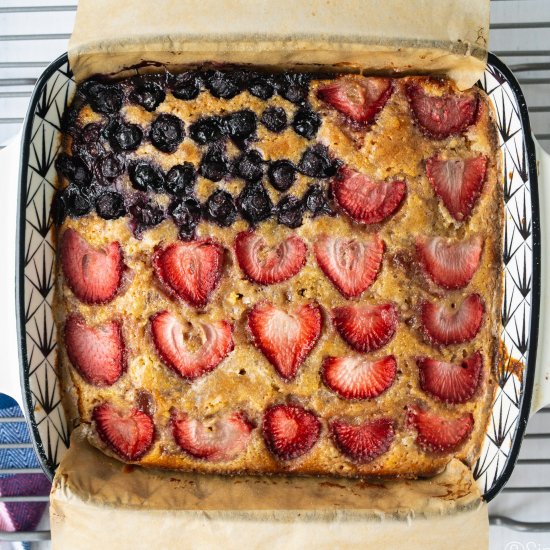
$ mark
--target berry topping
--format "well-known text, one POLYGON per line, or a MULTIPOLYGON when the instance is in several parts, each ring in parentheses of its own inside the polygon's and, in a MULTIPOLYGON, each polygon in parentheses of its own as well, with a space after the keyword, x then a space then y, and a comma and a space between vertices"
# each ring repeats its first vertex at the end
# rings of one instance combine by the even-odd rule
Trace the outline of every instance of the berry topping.
POLYGON ((154 111, 164 100, 166 95, 163 87, 160 83, 150 79, 150 77, 136 79, 134 90, 129 94, 129 99, 132 103, 136 103, 140 105, 149 112, 154 111))
POLYGON ((371 361, 362 356, 336 357, 328 357, 324 360, 321 373, 324 383, 332 390, 345 399, 371 399, 377 397, 387 390, 394 382, 397 370, 397 363, 394 356, 389 356, 371 361))
POLYGON ((86 215, 93 209, 94 201, 92 189, 79 187, 75 184, 71 184, 62 191, 62 199, 68 214, 73 217, 80 217, 86 215))
POLYGON ((426 171, 428 178, 436 193, 440 198, 452 217, 458 221, 463 221, 469 217, 483 189, 487 166, 487 158, 481 155, 467 159, 456 159, 442 160, 436 155, 426 161, 426 171))
POLYGON ((154 146, 162 152, 171 153, 175 152, 179 145, 183 140, 185 135, 183 121, 174 115, 162 113, 153 121, 149 135, 151 141, 154 146))
POLYGON ((144 197, 138 197, 136 201, 130 206, 129 211, 134 218, 133 223, 134 234, 137 238, 141 238, 141 235, 144 229, 158 225, 165 219, 166 213, 162 207, 154 202, 150 201, 144 197))
POLYGON ((97 197, 95 203, 97 214, 102 218, 106 220, 112 220, 120 218, 126 214, 126 209, 123 196, 121 194, 114 191, 106 191, 97 197))
POLYGON ((285 225, 291 228, 296 228, 301 227, 305 210, 304 202, 293 195, 287 195, 282 197, 277 205, 276 210, 277 219, 278 223, 285 225))
POLYGON ((206 80, 206 86, 212 95, 217 98, 226 99, 230 99, 238 95, 241 91, 237 75, 233 72, 224 72, 216 70, 214 71, 209 71, 206 80))
POLYGON ((252 77, 249 82, 247 88, 250 93, 254 96, 259 98, 265 101, 266 100, 272 97, 275 92, 274 84, 270 75, 258 74, 252 77))
POLYGON ((354 349, 361 352, 371 352, 379 349, 387 344, 393 337, 397 328, 398 316, 396 307, 390 303, 376 305, 348 305, 332 309, 332 323, 345 341, 354 349))
POLYGON ((124 160, 121 156, 109 153, 97 159, 96 166, 96 174, 100 182, 105 185, 110 183, 124 172, 125 164, 124 160))
POLYGON ((193 198, 186 198, 188 199, 174 201, 170 207, 170 214, 175 224, 178 226, 180 239, 187 241, 193 240, 195 236, 195 230, 201 218, 201 207, 199 202, 193 198))
POLYGON ((124 346, 120 324, 114 320, 102 325, 93 327, 87 325, 81 316, 72 314, 66 320, 64 333, 66 349, 70 362, 88 383, 98 386, 109 386, 115 383, 121 376, 125 367, 124 346))
POLYGON ((250 110, 247 109, 235 112, 225 117, 224 122, 227 135, 233 139, 239 141, 251 138, 255 136, 257 127, 257 119, 255 113, 250 110))
POLYGON ((296 177, 296 169, 293 163, 287 160, 278 160, 270 163, 268 170, 268 177, 271 184, 274 188, 282 192, 286 191, 294 184, 296 177))
POLYGON ((214 462, 221 462, 233 460, 243 453, 249 443, 254 426, 244 412, 240 411, 205 422, 192 418, 185 412, 176 412, 172 414, 171 422, 174 438, 181 449, 186 453, 194 458, 214 462))
POLYGON ((190 126, 189 131, 190 137, 197 143, 203 145, 215 142, 224 137, 225 128, 221 117, 217 116, 212 116, 208 117, 202 117, 190 126))
POLYGON ((334 213, 324 192, 319 184, 310 185, 303 198, 303 202, 307 210, 309 210, 314 218, 318 215, 327 215, 332 216, 334 213))
POLYGON ((123 458, 132 461, 138 460, 149 451, 152 445, 155 432, 154 424, 150 416, 136 408, 124 410, 108 403, 104 403, 95 407, 92 414, 92 418, 95 423, 97 432, 101 439, 123 458))
POLYGON ((421 312, 421 318, 424 332, 429 342, 435 345, 446 345, 463 343, 471 341, 478 333, 482 323, 484 314, 484 304, 479 294, 470 294, 457 308, 453 303, 451 309, 443 303, 437 303, 423 302, 421 312))
POLYGON ((179 197, 187 196, 192 194, 195 181, 196 181, 196 175, 194 167, 190 162, 185 162, 182 164, 173 166, 166 175, 164 185, 166 190, 170 193, 179 197))
POLYGON ((222 274, 224 248, 210 239, 202 239, 189 242, 179 242, 171 244, 155 253, 153 264, 156 275, 176 296, 197 308, 203 308, 208 303, 210 296, 218 284, 222 274))
POLYGON ((345 298, 357 297, 367 289, 375 280, 381 266, 384 249, 384 244, 377 234, 362 240, 333 237, 326 235, 321 235, 314 244, 314 250, 317 262, 324 273, 345 298))
POLYGON ((231 325, 224 320, 211 323, 200 323, 202 338, 198 335, 192 333, 188 323, 182 324, 174 315, 167 311, 163 311, 154 315, 151 319, 151 331, 155 347, 165 364, 186 380, 192 381, 214 370, 221 362, 234 348, 231 325), (199 340, 201 346, 189 346, 189 342, 195 342, 199 340))
POLYGON ((189 71, 184 73, 175 75, 170 75, 170 85, 172 90, 172 94, 178 99, 185 100, 191 100, 196 98, 200 94, 202 83, 198 74, 192 71, 189 71))
POLYGON ((389 419, 383 418, 371 421, 367 421, 361 424, 353 424, 338 420, 330 422, 330 431, 335 444, 344 455, 359 463, 367 463, 382 455, 388 451, 395 437, 393 422, 389 419))
POLYGON ((476 352, 469 357, 456 364, 425 357, 417 358, 417 364, 419 371, 420 386, 423 390, 441 401, 452 404, 464 403, 472 397, 480 384, 483 359, 480 352, 476 352))
POLYGON ((276 457, 282 460, 288 460, 297 458, 308 452, 315 444, 319 438, 321 430, 321 424, 316 415, 300 406, 279 404, 269 407, 264 414, 262 425, 263 436, 267 447, 276 457))
POLYGON ((436 96, 428 94, 420 84, 409 84, 406 89, 408 100, 414 116, 424 133, 436 139, 443 139, 463 132, 469 126, 475 122, 478 105, 478 96, 469 92, 458 94, 447 94, 436 96))
POLYGON ((305 264, 307 248, 303 240, 296 235, 292 235, 274 247, 268 246, 263 236, 255 231, 246 231, 238 234, 235 241, 235 252, 240 267, 248 278, 257 284, 266 285, 279 283, 289 279, 298 273, 305 264))
POLYGON ((77 157, 72 157, 62 152, 56 159, 55 166, 58 172, 69 180, 69 182, 79 186, 88 186, 91 181, 91 174, 90 172, 82 160, 77 157))
POLYGON ((143 138, 143 130, 137 125, 118 120, 114 120, 109 123, 105 130, 108 139, 111 146, 116 152, 133 151, 138 148, 143 138))
POLYGON ((68 286, 80 301, 90 304, 103 304, 113 299, 121 284, 123 267, 121 247, 118 242, 113 242, 103 248, 94 248, 75 231, 69 228, 64 233, 61 239, 61 266, 68 286))
POLYGON ((334 196, 339 206, 356 222, 366 224, 380 223, 396 212, 406 195, 406 185, 404 181, 396 180, 387 182, 373 180, 368 176, 344 167, 339 171, 332 185, 334 196))
POLYGON ((115 114, 121 109, 123 100, 123 92, 117 84, 106 84, 92 80, 88 80, 79 87, 79 91, 84 94, 94 112, 105 114, 115 114))
POLYGON ((407 421, 417 432, 417 436, 416 443, 423 449, 428 451, 445 453, 455 449, 461 445, 469 436, 472 431, 474 424, 474 420, 471 413, 467 413, 459 417, 452 419, 443 418, 434 413, 416 406, 409 406, 407 412, 407 421))
POLYGON ((134 188, 141 191, 162 192, 164 185, 164 176, 159 168, 146 161, 139 161, 129 166, 129 176, 134 188))
POLYGON ((321 125, 321 118, 318 113, 317 113, 308 107, 300 107, 295 114, 292 123, 292 127, 297 134, 309 140, 313 139, 316 135, 321 125))
POLYGON ((275 133, 279 133, 283 131, 288 125, 288 121, 287 117, 286 112, 282 107, 267 107, 264 111, 261 116, 261 121, 264 126, 270 131, 275 133))
POLYGON ((90 172, 94 169, 96 160, 106 152, 103 143, 102 137, 107 136, 108 132, 106 127, 99 123, 89 123, 74 134, 71 148, 74 158, 79 158, 85 165, 90 172))
POLYGON ((236 163, 235 170, 236 175, 248 181, 254 182, 260 180, 263 175, 263 165, 264 161, 260 152, 256 150, 251 150, 242 154, 236 163))
POLYGON ((237 204, 242 216, 248 221, 253 224, 263 221, 271 216, 273 209, 273 204, 266 190, 260 182, 248 182, 238 197, 237 204))
POLYGON ((212 181, 217 182, 219 181, 229 174, 230 169, 229 162, 226 156, 224 149, 215 145, 208 149, 202 158, 199 170, 199 173, 204 177, 212 181))
POLYGON ((217 190, 209 197, 206 203, 206 210, 208 218, 222 227, 229 227, 234 223, 237 217, 237 210, 232 195, 225 191, 221 190, 217 190))
POLYGON ((389 78, 354 76, 348 75, 335 80, 326 86, 320 87, 317 92, 318 97, 341 113, 358 123, 367 124, 371 122, 379 111, 383 108, 392 93, 392 82, 389 78))
POLYGON ((307 304, 289 312, 280 309, 268 302, 262 302, 255 305, 248 315, 248 325, 256 346, 265 356, 285 381, 289 381, 295 378, 298 369, 315 345, 321 334, 322 318, 319 306, 312 304, 307 304))
POLYGON ((416 245, 417 256, 425 272, 434 283, 446 289, 458 289, 466 287, 478 268, 483 248, 483 239, 479 236, 475 236, 469 239, 461 241, 450 241, 440 237, 425 238, 421 237, 417 238, 416 245))
POLYGON ((335 175, 338 167, 338 163, 331 160, 329 156, 329 152, 327 147, 319 144, 307 149, 303 154, 298 164, 298 170, 303 174, 311 177, 320 178, 330 177, 335 175))
POLYGON ((292 103, 300 104, 306 101, 309 91, 310 75, 303 73, 284 73, 279 80, 278 85, 280 95, 292 103))

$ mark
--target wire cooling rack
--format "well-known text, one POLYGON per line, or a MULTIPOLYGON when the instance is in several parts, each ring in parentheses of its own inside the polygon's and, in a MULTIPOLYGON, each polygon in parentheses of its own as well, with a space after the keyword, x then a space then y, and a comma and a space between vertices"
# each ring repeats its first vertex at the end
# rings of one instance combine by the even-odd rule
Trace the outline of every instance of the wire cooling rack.
MULTIPOLYGON (((64 52, 72 29, 76 10, 76 0, 68 0, 62 4, 52 0, 0 0, 0 150, 18 131, 23 121, 32 89, 37 78, 50 62, 64 52)), ((536 137, 546 150, 550 149, 550 0, 491 0, 491 50, 515 72, 522 87, 529 107, 532 127, 536 137)), ((529 544, 535 542, 534 548, 544 548, 541 544, 550 540, 550 438, 550 406, 535 415, 529 423, 522 450, 510 482, 490 505, 491 548, 506 548, 512 540, 515 549, 530 548, 529 544), (534 538, 537 533, 547 533, 541 538, 534 538), (509 529, 516 530, 511 536, 509 529)), ((47 541, 51 537, 48 530, 41 530, 33 532, 0 533, 0 541, 47 541)), ((45 501, 48 497, 0 497, 0 502, 45 501)), ((0 474, 39 473, 40 468, 0 470, 0 474)), ((10 422, 24 422, 23 418, 0 418, 0 425, 10 422)), ((14 448, 13 444, 0 444, 0 448, 14 448)))

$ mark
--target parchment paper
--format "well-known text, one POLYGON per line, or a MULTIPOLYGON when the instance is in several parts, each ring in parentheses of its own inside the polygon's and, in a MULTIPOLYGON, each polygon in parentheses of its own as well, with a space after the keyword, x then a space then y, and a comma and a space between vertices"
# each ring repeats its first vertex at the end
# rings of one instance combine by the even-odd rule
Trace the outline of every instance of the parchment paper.
POLYGON ((152 64, 162 64, 172 69, 201 62, 244 63, 283 67, 320 65, 343 69, 403 73, 424 73, 447 74, 463 89, 470 87, 479 79, 485 67, 489 26, 489 0, 171 0, 142 1, 80 0, 74 29, 69 45, 69 59, 76 78, 82 80, 94 74, 128 74, 127 68, 152 64))

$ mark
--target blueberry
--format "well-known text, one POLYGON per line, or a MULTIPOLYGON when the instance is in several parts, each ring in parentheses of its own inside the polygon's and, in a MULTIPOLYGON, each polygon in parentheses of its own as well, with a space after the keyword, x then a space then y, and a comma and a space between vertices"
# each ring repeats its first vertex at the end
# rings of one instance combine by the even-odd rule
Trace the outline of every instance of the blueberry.
POLYGON ((93 207, 93 194, 87 190, 72 184, 64 190, 63 195, 64 202, 66 206, 67 212, 71 217, 80 217, 89 213, 93 207))
POLYGON ((253 111, 247 109, 245 110, 237 111, 227 116, 224 120, 226 132, 231 138, 239 141, 253 137, 255 135, 257 127, 257 117, 253 111))
POLYGON ((220 140, 224 135, 224 125, 222 119, 218 116, 212 116, 210 117, 203 117, 201 118, 191 125, 189 130, 190 136, 194 141, 202 145, 220 140))
POLYGON ((276 208, 278 223, 285 225, 291 228, 296 228, 301 226, 305 209, 303 202, 295 196, 288 195, 281 198, 276 208))
POLYGON ((282 97, 293 103, 299 104, 304 102, 307 98, 309 91, 310 76, 303 73, 286 73, 279 79, 279 92, 282 97))
POLYGON ((330 177, 336 174, 338 163, 330 159, 327 147, 322 145, 317 145, 307 149, 303 154, 298 164, 298 170, 305 175, 312 177, 323 178, 330 177))
POLYGON ((95 203, 97 214, 102 218, 106 220, 112 220, 117 219, 125 215, 126 211, 123 197, 121 194, 114 191, 107 191, 97 197, 95 203))
POLYGON ((134 188, 141 191, 145 191, 160 192, 164 186, 164 177, 159 168, 145 161, 138 161, 130 166, 129 171, 130 179, 134 188))
POLYGON ((74 134, 71 148, 74 156, 81 158, 84 163, 91 172, 98 157, 104 154, 105 150, 101 142, 102 134, 104 127, 98 123, 89 123, 74 134))
POLYGON ((308 189, 304 195, 303 200, 306 208, 311 212, 314 217, 318 215, 334 215, 335 213, 330 206, 328 200, 319 184, 313 184, 308 189))
POLYGON ((178 146, 184 139, 184 123, 177 117, 170 114, 160 114, 152 124, 149 136, 151 141, 155 147, 161 151, 168 153, 174 153, 178 146))
POLYGON ((115 179, 123 173, 125 166, 124 158, 113 153, 109 153, 96 160, 96 174, 98 179, 101 183, 106 184, 115 179))
POLYGON ((253 95, 263 100, 266 100, 272 97, 275 92, 275 90, 272 79, 269 75, 254 75, 250 80, 247 87, 248 91, 253 95))
POLYGON ((168 192, 177 196, 185 196, 193 193, 193 188, 196 178, 195 170, 193 164, 185 162, 181 165, 175 165, 169 170, 165 177, 165 188, 168 192))
POLYGON ((262 114, 261 121, 266 128, 271 131, 275 133, 280 133, 287 127, 288 123, 286 112, 282 107, 268 107, 262 114))
POLYGON ((273 209, 273 205, 267 192, 260 182, 253 182, 246 185, 239 195, 237 203, 243 217, 251 223, 257 223, 270 217, 273 209))
POLYGON ((129 95, 129 99, 132 103, 136 103, 140 105, 148 111, 154 111, 165 99, 166 94, 162 85, 158 82, 147 77, 140 77, 135 80, 135 86, 133 90, 129 95))
POLYGON ((56 226, 60 226, 66 218, 67 214, 67 209, 63 190, 57 190, 53 198, 50 210, 50 217, 52 221, 56 226))
POLYGON ((216 98, 231 99, 241 92, 237 75, 230 72, 224 72, 216 70, 214 71, 209 71, 206 76, 206 85, 211 94, 216 98))
POLYGON ((70 182, 80 186, 88 186, 91 182, 91 174, 81 159, 77 157, 72 157, 62 152, 57 158, 55 162, 56 168, 61 175, 67 178, 70 182))
POLYGON ((170 207, 170 214, 174 222, 179 227, 179 235, 182 240, 192 240, 195 234, 195 230, 201 218, 201 205, 196 199, 188 198, 188 199, 173 202, 170 207))
POLYGON ((193 71, 189 71, 184 73, 176 75, 171 75, 170 82, 172 93, 177 99, 186 100, 191 100, 196 98, 200 93, 202 85, 201 79, 197 73, 193 71))
POLYGON ((163 208, 157 204, 148 200, 144 197, 139 197, 130 207, 130 213, 133 217, 136 224, 134 232, 136 235, 140 235, 144 228, 156 226, 165 219, 166 214, 163 208))
POLYGON ((296 168, 293 163, 287 160, 278 160, 272 163, 271 163, 268 169, 268 177, 271 184, 274 188, 280 191, 287 191, 293 184, 296 178, 296 168))
POLYGON ((138 125, 128 123, 124 121, 114 120, 107 126, 106 131, 110 145, 116 152, 129 151, 135 151, 139 146, 143 137, 143 132, 138 125))
POLYGON ((87 98, 93 111, 103 114, 112 114, 116 113, 121 109, 123 100, 123 92, 117 84, 107 84, 90 80, 83 83, 80 88, 80 92, 87 98))
POLYGON ((315 112, 308 107, 300 107, 295 114, 292 123, 292 127, 297 134, 306 138, 307 139, 311 139, 315 137, 321 124, 321 119, 318 113, 315 112))
POLYGON ((234 223, 237 217, 237 209, 234 203, 233 197, 228 192, 221 190, 216 190, 208 199, 206 205, 206 209, 209 219, 223 227, 229 227, 234 223))
POLYGON ((251 150, 242 154, 237 161, 235 172, 237 176, 249 181, 256 181, 262 178, 263 174, 263 158, 260 152, 256 150, 251 150))
POLYGON ((219 147, 211 147, 203 156, 200 164, 199 173, 204 177, 212 181, 217 182, 226 176, 229 171, 229 162, 223 149, 219 147))

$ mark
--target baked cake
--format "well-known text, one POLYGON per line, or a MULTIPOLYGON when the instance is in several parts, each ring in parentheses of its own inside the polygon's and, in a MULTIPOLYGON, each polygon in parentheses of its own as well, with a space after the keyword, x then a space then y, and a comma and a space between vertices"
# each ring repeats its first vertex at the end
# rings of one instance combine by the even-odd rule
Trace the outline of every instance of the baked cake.
POLYGON ((470 464, 477 458, 489 415, 498 350, 502 276, 501 241, 503 214, 496 129, 488 99, 478 87, 460 93, 450 80, 422 77, 393 78, 284 72, 271 74, 236 68, 207 67, 178 74, 148 74, 117 81, 94 79, 82 83, 65 118, 63 148, 56 161, 60 184, 51 209, 57 231, 56 315, 60 368, 66 388, 73 395, 92 444, 128 463, 203 472, 423 476, 440 471, 453 456, 470 464))

